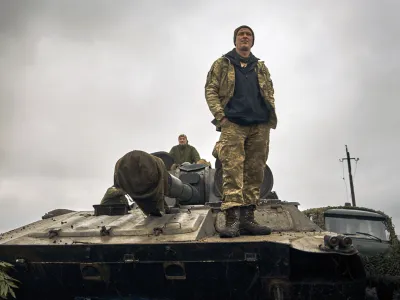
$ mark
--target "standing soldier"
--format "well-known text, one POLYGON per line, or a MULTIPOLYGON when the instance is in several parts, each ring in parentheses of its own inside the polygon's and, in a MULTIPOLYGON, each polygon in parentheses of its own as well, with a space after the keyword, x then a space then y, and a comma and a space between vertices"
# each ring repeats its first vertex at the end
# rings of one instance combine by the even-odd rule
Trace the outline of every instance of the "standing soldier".
POLYGON ((254 32, 249 26, 240 26, 234 32, 234 39, 235 48, 215 61, 208 73, 205 88, 205 97, 210 110, 215 118, 213 122, 222 133, 218 142, 217 155, 222 164, 223 174, 223 202, 220 209, 226 212, 226 228, 220 232, 220 237, 234 237, 242 234, 265 235, 271 233, 271 228, 259 225, 254 219, 254 213, 256 202, 260 196, 260 185, 262 184, 265 165, 268 156, 270 127, 275 129, 277 124, 273 86, 269 71, 265 64, 253 55, 250 50, 254 44, 254 32))

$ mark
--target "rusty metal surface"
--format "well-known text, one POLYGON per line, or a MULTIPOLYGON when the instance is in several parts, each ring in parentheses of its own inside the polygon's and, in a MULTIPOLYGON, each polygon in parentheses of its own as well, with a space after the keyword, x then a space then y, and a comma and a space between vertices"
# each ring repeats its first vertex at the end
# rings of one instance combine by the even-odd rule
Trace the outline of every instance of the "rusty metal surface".
MULTIPOLYGON (((101 216, 95 217, 91 211, 70 213, 56 217, 39 221, 4 234, 0 235, 0 244, 11 245, 62 245, 85 244, 127 244, 194 243, 223 243, 227 241, 220 238, 214 229, 214 223, 217 227, 222 225, 224 221, 224 213, 213 214, 210 208, 204 207, 191 210, 183 209, 177 214, 165 215, 161 217, 144 218, 140 210, 133 210, 128 215, 118 216, 101 216)), ((268 206, 260 207, 256 212, 256 217, 259 222, 273 227, 274 231, 271 235, 263 236, 242 236, 228 240, 231 242, 268 242, 284 244, 299 250, 317 253, 325 253, 318 248, 323 240, 323 236, 328 233, 315 230, 303 231, 305 223, 308 227, 307 220, 303 220, 303 227, 299 226, 299 221, 294 221, 289 206, 284 207, 268 206)))
MULTIPOLYGON (((255 212, 255 218, 258 223, 270 227, 273 231, 278 232, 282 231, 289 232, 287 231, 300 232, 308 232, 321 231, 321 228, 320 228, 303 214, 293 205, 289 204, 282 203, 280 204, 264 204, 259 206, 255 212)), ((224 227, 225 221, 225 215, 221 212, 217 214, 215 227, 216 226, 218 232, 218 230, 224 227)))
MULTIPOLYGON (((254 242, 270 242, 274 243, 285 244, 289 246, 294 249, 307 252, 326 254, 331 252, 321 251, 319 246, 322 245, 324 235, 330 235, 334 233, 324 231, 318 232, 274 232, 270 235, 266 236, 242 236, 230 239, 229 242, 233 243, 254 242)), ((223 243, 227 241, 218 237, 220 236, 213 236, 201 239, 199 242, 208 243, 223 243)), ((348 253, 349 256, 355 253, 348 253)), ((340 253, 346 255, 346 253, 340 253)))
POLYGON ((81 243, 133 243, 165 241, 190 241, 198 239, 205 234, 214 234, 205 223, 210 223, 211 213, 210 209, 198 209, 192 212, 182 211, 181 213, 165 215, 162 217, 151 217, 145 218, 139 209, 131 211, 128 215, 118 216, 94 216, 91 211, 70 213, 49 219, 42 220, 0 235, 0 245, 5 244, 28 245, 34 244, 49 245, 57 244, 60 239, 62 244, 81 243))

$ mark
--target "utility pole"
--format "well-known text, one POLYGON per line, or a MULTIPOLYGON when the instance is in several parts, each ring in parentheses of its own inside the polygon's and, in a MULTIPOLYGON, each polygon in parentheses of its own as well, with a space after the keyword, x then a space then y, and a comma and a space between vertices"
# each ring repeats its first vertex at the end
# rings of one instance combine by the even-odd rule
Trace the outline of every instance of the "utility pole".
POLYGON ((356 206, 354 189, 352 173, 351 172, 351 160, 353 159, 358 162, 359 158, 350 158, 350 153, 349 153, 347 145, 345 145, 346 149, 346 156, 348 157, 340 159, 341 163, 342 162, 345 160, 347 160, 349 176, 350 185, 352 200, 352 205, 355 206, 356 206))

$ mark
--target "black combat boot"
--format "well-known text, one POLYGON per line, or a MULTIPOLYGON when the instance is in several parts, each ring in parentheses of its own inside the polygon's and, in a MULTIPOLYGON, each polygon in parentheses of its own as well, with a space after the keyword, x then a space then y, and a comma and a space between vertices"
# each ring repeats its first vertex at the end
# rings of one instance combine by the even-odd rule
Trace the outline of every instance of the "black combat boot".
POLYGON ((223 238, 229 238, 236 237, 240 235, 239 227, 240 211, 240 207, 233 207, 226 210, 226 223, 225 228, 220 231, 220 237, 223 238))
POLYGON ((271 234, 271 230, 269 227, 260 225, 255 221, 254 216, 255 205, 252 205, 248 206, 243 206, 241 207, 240 218, 240 233, 246 235, 267 235, 271 234))

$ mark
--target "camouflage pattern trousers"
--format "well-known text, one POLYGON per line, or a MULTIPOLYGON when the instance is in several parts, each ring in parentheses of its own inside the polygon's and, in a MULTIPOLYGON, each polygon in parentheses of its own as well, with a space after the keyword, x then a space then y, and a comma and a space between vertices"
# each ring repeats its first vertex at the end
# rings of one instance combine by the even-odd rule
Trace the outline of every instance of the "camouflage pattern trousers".
POLYGON ((223 171, 223 202, 221 206, 221 210, 225 210, 236 206, 251 205, 255 205, 260 196, 260 187, 263 181, 264 172, 269 150, 270 127, 266 124, 259 124, 247 126, 238 125, 226 120, 221 129, 221 134, 217 147, 218 157, 221 162, 223 171))

